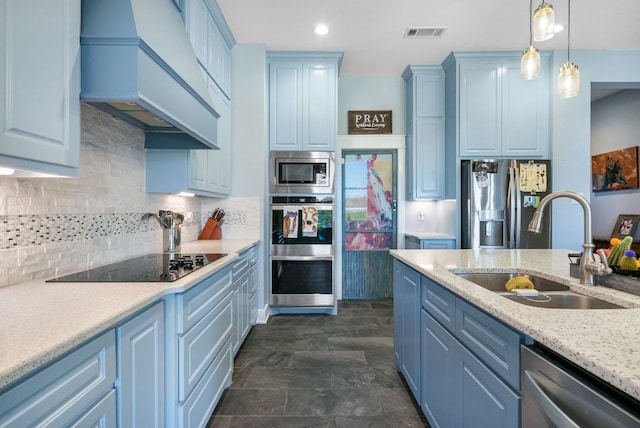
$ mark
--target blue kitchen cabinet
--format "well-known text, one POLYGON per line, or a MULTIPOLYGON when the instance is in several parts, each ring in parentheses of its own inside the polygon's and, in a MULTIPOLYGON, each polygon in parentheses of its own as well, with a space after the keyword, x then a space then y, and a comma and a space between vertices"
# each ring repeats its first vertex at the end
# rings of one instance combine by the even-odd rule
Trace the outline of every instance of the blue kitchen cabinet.
POLYGON ((339 68, 343 54, 338 52, 285 52, 276 51, 267 53, 269 90, 269 146, 271 150, 335 151, 337 135, 337 89, 339 68))
POLYGON ((403 74, 403 78, 406 83, 406 135, 407 151, 406 170, 407 200, 436 199, 442 199, 445 195, 445 181, 444 162, 445 158, 444 133, 444 73, 441 66, 408 66, 403 74))
POLYGON ((119 425, 124 427, 145 426, 161 427, 165 425, 165 381, 164 377, 165 363, 164 359, 165 351, 164 302, 162 301, 117 328, 119 343, 118 351, 119 357, 119 376, 120 380, 119 409, 119 425))
POLYGON ((257 323, 258 311, 258 288, 259 284, 258 273, 258 264, 257 249, 255 245, 247 251, 250 272, 249 277, 249 323, 251 327, 257 323))
POLYGON ((232 339, 233 343, 233 353, 236 354, 249 332, 251 327, 250 288, 251 274, 250 269, 248 251, 240 253, 233 265, 233 298, 234 326, 232 339))
POLYGON ((519 427, 520 413, 520 387, 519 380, 520 362, 519 349, 526 339, 524 335, 512 329, 435 282, 400 262, 394 259, 394 323, 400 323, 394 330, 394 344, 397 362, 403 358, 397 356, 405 351, 397 345, 411 342, 420 344, 418 359, 420 388, 417 396, 413 389, 411 383, 407 381, 432 427, 460 427, 483 426, 514 428, 519 427), (420 288, 421 326, 419 333, 405 328, 406 313, 415 311, 408 302, 411 295, 402 289, 409 290, 417 280, 420 288), (395 307, 398 295, 404 305, 395 307), (407 330, 414 336, 407 337, 407 330))
POLYGON ((189 192, 200 196, 219 197, 229 197, 231 189, 231 49, 235 41, 215 0, 189 0, 186 4, 186 24, 190 40, 208 87, 211 105, 218 115, 216 142, 218 150, 187 150, 164 153, 160 150, 148 150, 146 160, 146 191, 157 193, 172 193, 189 192))
POLYGON ((420 359, 421 355, 420 336, 421 325, 420 306, 420 274, 398 261, 394 259, 394 276, 393 293, 394 315, 394 358, 397 369, 402 373, 408 385, 416 400, 420 403, 420 359))
POLYGON ((456 342, 452 335, 448 332, 423 309, 422 314, 422 329, 421 333, 422 349, 421 368, 422 372, 421 385, 421 399, 420 406, 433 428, 442 428, 455 427, 457 423, 458 408, 456 400, 460 374, 455 363, 455 358, 457 346, 456 342))
POLYGON ((0 426, 21 428, 29 426, 72 426, 81 421, 101 421, 105 427, 116 427, 115 385, 116 378, 116 331, 112 329, 63 357, 37 373, 0 394, 0 426))
POLYGON ((235 44, 235 40, 218 5, 215 0, 187 0, 186 5, 185 21, 190 40, 197 58, 201 65, 227 98, 231 98, 231 50, 235 44))
POLYGON ((1 0, 0 8, 0 83, 0 166, 29 171, 35 173, 77 176, 80 156, 80 9, 80 0, 45 0, 17 1, 1 0))
POLYGON ((549 53, 541 53, 541 72, 536 80, 523 80, 520 74, 520 52, 452 52, 443 64, 447 78, 456 84, 447 85, 446 99, 455 115, 449 119, 455 122, 447 126, 447 144, 456 144, 459 158, 496 157, 524 157, 543 158, 548 156, 549 136, 549 53))
POLYGON ((204 427, 225 389, 230 385, 233 368, 232 340, 234 325, 234 315, 232 299, 232 268, 228 266, 205 279, 201 283, 169 300, 167 311, 170 315, 167 328, 167 376, 166 380, 167 426, 190 427, 204 427))
POLYGON ((455 248, 455 238, 420 238, 410 235, 405 235, 405 249, 451 249, 455 248))

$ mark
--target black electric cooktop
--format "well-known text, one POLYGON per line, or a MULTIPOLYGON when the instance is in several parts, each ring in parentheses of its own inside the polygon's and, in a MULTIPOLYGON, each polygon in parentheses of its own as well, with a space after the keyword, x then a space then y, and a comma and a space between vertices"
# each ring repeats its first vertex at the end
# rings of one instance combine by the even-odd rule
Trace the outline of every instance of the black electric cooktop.
POLYGON ((227 255, 228 254, 195 254, 173 253, 158 253, 145 255, 72 274, 52 279, 45 282, 173 282, 193 272, 198 269, 227 255))

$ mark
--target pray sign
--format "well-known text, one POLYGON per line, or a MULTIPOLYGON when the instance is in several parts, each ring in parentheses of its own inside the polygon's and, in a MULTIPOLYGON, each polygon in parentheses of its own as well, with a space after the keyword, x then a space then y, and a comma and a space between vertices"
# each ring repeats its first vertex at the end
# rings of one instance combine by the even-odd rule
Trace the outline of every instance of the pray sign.
POLYGON ((392 111, 388 111, 348 111, 348 134, 392 134, 392 111))

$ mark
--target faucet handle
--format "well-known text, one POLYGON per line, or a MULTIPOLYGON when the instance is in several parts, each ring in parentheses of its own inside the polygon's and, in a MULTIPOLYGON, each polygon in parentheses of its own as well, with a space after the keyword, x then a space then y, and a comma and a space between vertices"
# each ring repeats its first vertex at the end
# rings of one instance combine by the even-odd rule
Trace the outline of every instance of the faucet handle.
POLYGON ((612 269, 610 267, 608 263, 607 257, 604 251, 604 249, 600 249, 596 251, 599 256, 601 262, 604 266, 604 274, 610 274, 612 273, 612 269))

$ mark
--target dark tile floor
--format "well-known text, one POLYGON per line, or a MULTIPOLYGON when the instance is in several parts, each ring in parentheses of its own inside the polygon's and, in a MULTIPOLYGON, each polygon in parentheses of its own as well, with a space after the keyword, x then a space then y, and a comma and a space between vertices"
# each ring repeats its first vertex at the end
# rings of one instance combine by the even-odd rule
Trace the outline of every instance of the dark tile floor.
POLYGON ((232 386, 226 390, 209 423, 207 428, 238 427, 347 427, 351 428, 372 427, 428 427, 395 367, 393 360, 393 305, 391 300, 340 301, 338 316, 322 315, 280 315, 271 317, 266 325, 255 325, 236 357, 232 386))

